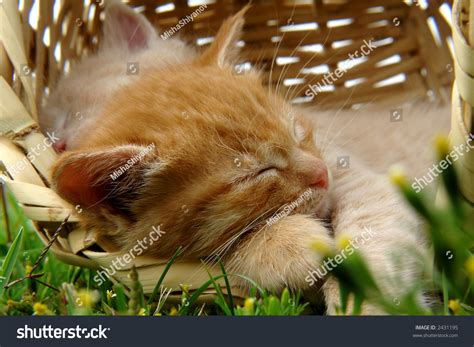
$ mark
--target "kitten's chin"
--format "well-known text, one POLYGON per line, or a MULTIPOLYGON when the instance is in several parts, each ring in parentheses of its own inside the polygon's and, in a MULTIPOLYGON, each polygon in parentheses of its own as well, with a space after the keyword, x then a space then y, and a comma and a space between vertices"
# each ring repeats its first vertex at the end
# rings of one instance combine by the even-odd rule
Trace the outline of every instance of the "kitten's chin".
POLYGON ((319 219, 325 219, 329 217, 330 213, 330 200, 327 196, 327 191, 324 197, 323 197, 317 206, 314 211, 314 216, 319 219))
POLYGON ((296 213, 306 214, 310 215, 318 219, 324 219, 328 217, 330 213, 330 200, 328 196, 328 190, 323 190, 318 189, 313 191, 313 198, 301 208, 296 213))

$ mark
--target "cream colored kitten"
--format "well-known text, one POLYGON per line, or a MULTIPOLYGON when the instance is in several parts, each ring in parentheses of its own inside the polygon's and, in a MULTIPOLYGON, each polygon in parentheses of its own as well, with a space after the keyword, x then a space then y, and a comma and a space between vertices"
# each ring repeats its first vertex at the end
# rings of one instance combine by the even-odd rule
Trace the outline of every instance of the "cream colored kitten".
POLYGON ((135 82, 138 77, 149 74, 151 70, 163 67, 179 64, 192 59, 196 54, 193 48, 178 39, 161 40, 149 22, 142 16, 120 3, 113 3, 107 10, 107 19, 104 24, 104 35, 98 53, 84 58, 78 63, 73 66, 67 77, 60 79, 52 94, 48 97, 39 121, 44 133, 55 130, 61 140, 54 144, 55 149, 61 152, 67 149, 75 149, 78 137, 90 127, 94 127, 95 121, 113 92, 126 85, 135 82))

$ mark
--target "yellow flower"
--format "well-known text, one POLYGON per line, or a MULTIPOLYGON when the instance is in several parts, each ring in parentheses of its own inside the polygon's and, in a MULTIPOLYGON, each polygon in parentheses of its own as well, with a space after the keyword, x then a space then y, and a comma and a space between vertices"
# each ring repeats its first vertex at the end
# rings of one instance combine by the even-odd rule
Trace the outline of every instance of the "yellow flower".
POLYGON ((178 314, 178 313, 177 309, 173 306, 170 311, 169 314, 171 316, 177 316, 178 314))
POLYGON ((465 263, 465 267, 467 271, 468 275, 471 279, 474 279, 474 256, 471 255, 466 261, 465 263))
POLYGON ((458 314, 461 308, 459 304, 459 300, 449 300, 449 302, 448 306, 455 315, 458 314))
POLYGON ((107 299, 110 300, 115 297, 116 297, 116 294, 111 290, 107 290, 106 293, 107 299))
POLYGON ((255 298, 246 298, 244 304, 244 309, 250 311, 251 311, 255 308, 254 307, 255 298))
POLYGON ((350 245, 351 238, 346 234, 342 233, 337 238, 336 243, 339 250, 343 250, 344 249, 348 246, 350 245))
POLYGON ((389 176, 392 182, 393 183, 398 186, 403 186, 407 185, 407 178, 405 173, 402 168, 398 166, 394 166, 390 168, 389 172, 389 176))
POLYGON ((444 156, 450 152, 450 145, 449 141, 447 137, 443 135, 437 135, 435 139, 435 146, 437 150, 438 153, 442 156, 444 156))
POLYGON ((146 312, 144 308, 140 308, 139 312, 138 313, 139 316, 145 316, 146 314, 146 312))
POLYGON ((47 315, 51 313, 46 305, 39 302, 38 302, 33 305, 34 314, 37 315, 47 315))
POLYGON ((322 240, 314 240, 311 244, 311 248, 319 254, 323 256, 326 256, 332 253, 332 248, 330 244, 322 240))
POLYGON ((77 294, 76 303, 78 307, 85 308, 91 308, 94 304, 94 303, 98 301, 98 294, 96 291, 80 290, 79 290, 77 294))
POLYGON ((254 313, 254 304, 256 300, 255 298, 246 298, 244 302, 244 304, 242 308, 242 313, 245 315, 253 315, 254 313))

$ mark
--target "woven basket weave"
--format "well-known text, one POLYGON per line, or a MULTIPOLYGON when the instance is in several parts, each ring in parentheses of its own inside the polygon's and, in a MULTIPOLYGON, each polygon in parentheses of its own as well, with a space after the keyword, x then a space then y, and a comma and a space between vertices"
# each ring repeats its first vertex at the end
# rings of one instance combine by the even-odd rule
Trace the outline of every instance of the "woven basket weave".
MULTIPOLYGON (((297 101, 315 103, 319 106, 346 106, 408 93, 412 97, 428 97, 444 100, 447 88, 451 88, 454 70, 469 82, 458 83, 454 91, 452 140, 457 142, 472 126, 472 99, 473 53, 466 43, 474 40, 473 29, 468 30, 469 7, 472 24, 472 3, 465 1, 456 3, 455 23, 459 32, 456 51, 462 59, 455 59, 455 70, 448 45, 451 29, 440 11, 441 6, 451 6, 451 2, 431 1, 426 5, 395 0, 314 0, 276 1, 255 1, 247 16, 242 41, 242 63, 256 65, 263 69, 269 82, 297 101), (333 88, 322 93, 312 102, 303 97, 309 83, 316 83, 322 79, 326 71, 333 71, 366 40, 378 40, 378 48, 334 83, 333 88)), ((107 267, 116 255, 97 249, 94 236, 77 227, 78 216, 75 209, 60 198, 48 187, 49 169, 57 156, 48 146, 31 162, 25 154, 31 148, 44 144, 44 138, 36 126, 37 111, 49 89, 54 88, 59 76, 70 68, 76 58, 95 50, 99 41, 104 1, 83 0, 22 0, 20 9, 16 0, 0 0, 0 154, 2 178, 21 205, 27 216, 34 221, 38 234, 47 244, 58 224, 71 214, 67 227, 52 248, 55 255, 67 263, 93 268, 107 267), (6 170, 14 166, 19 170, 6 170)), ((205 46, 224 19, 245 5, 247 1, 225 0, 206 3, 206 10, 179 31, 179 35, 193 44, 205 46)), ((184 1, 132 0, 127 3, 146 15, 150 21, 164 30, 173 27, 182 18, 196 10, 202 3, 184 1)), ((177 262, 171 269, 162 285, 179 292, 181 282, 197 286, 209 278, 200 264, 177 262)), ((166 262, 140 257, 133 261, 139 272, 146 293, 150 293, 166 262)), ((474 161, 472 155, 463 158, 463 185, 466 195, 474 201, 473 185, 474 161)), ((116 279, 128 285, 128 269, 115 273, 116 279)))
MULTIPOLYGON (((453 13, 453 37, 455 52, 455 66, 456 82, 453 87, 452 102, 451 142, 453 146, 465 146, 467 138, 474 133, 474 125, 473 121, 474 109, 474 1, 470 0, 463 0, 454 2, 453 13)), ((461 177, 461 188, 466 198, 470 201, 474 203, 474 151, 470 149, 457 163, 457 167, 461 177)))

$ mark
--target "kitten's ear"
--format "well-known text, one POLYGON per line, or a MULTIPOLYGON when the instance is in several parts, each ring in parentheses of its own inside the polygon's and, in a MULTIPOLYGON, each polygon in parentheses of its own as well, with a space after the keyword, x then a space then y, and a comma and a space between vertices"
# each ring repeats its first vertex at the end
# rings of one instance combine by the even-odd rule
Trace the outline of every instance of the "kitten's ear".
POLYGON ((236 46, 236 44, 242 33, 242 29, 245 22, 244 17, 251 5, 246 5, 236 14, 225 21, 220 28, 214 40, 208 49, 203 54, 200 58, 200 61, 205 64, 216 64, 221 68, 231 65, 239 50, 236 46))
POLYGON ((117 47, 131 51, 139 50, 147 47, 151 41, 157 37, 157 35, 153 27, 147 19, 142 15, 137 13, 127 6, 118 1, 112 1, 107 5, 104 26, 104 43, 106 48, 117 47))
POLYGON ((74 205, 79 205, 83 208, 105 208, 111 213, 131 216, 130 205, 138 196, 140 188, 144 185, 145 175, 152 160, 156 161, 156 157, 152 153, 154 146, 123 145, 119 147, 87 152, 72 151, 60 157, 58 162, 53 169, 53 186, 60 196, 74 205))

